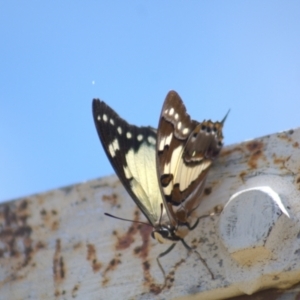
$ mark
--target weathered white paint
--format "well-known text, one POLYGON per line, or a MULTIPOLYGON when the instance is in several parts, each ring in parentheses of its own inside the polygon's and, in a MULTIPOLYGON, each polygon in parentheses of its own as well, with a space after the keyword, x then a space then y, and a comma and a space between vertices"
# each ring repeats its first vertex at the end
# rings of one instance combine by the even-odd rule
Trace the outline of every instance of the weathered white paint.
MULTIPOLYGON (((273 287, 286 289, 300 280, 300 171, 300 128, 292 132, 284 132, 224 148, 219 158, 213 165, 206 183, 206 189, 198 214, 203 215, 213 211, 217 205, 225 207, 221 214, 201 219, 197 228, 187 236, 186 242, 197 249, 215 275, 213 281, 196 253, 188 253, 180 243, 167 255, 160 260, 169 279, 165 287, 161 272, 156 263, 156 256, 166 250, 166 245, 161 245, 151 238, 149 227, 105 217, 104 212, 129 219, 146 221, 117 179, 113 177, 96 180, 5 203, 0 206, 0 299, 192 299, 222 299, 273 287)), ((294 295, 298 292, 296 288, 288 293, 294 295)))

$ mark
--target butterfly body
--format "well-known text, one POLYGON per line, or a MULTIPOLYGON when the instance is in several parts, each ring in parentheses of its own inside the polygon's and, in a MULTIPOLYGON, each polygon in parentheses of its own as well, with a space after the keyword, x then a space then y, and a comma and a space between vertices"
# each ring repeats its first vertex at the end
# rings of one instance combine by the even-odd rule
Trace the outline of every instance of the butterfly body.
MULTIPOLYGON (((93 117, 100 140, 109 159, 117 174, 127 191, 143 213, 153 228, 152 236, 160 243, 164 243, 181 241, 189 249, 184 240, 186 235, 197 226, 199 219, 193 216, 201 201, 201 196, 210 166, 221 150, 222 144, 222 128, 226 117, 220 122, 204 121, 200 123, 191 119, 179 95, 175 91, 170 91, 164 102, 160 117, 157 131, 150 127, 139 127, 129 124, 102 101, 98 99, 93 99, 93 117)), ((174 246, 173 244, 167 251, 163 253, 159 257, 169 252, 174 246)))

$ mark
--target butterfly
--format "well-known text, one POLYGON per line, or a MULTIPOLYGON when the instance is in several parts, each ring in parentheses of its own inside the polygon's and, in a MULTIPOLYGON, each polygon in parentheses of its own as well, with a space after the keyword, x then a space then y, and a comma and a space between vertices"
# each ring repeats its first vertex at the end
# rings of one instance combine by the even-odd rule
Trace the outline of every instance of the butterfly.
MULTIPOLYGON (((171 246, 157 257, 158 264, 165 277, 165 273, 160 263, 159 259, 171 251, 175 246, 177 241, 181 241, 188 250, 193 250, 184 240, 187 234, 197 226, 200 219, 193 216, 193 212, 198 208, 208 172, 214 160, 218 155, 223 145, 222 129, 228 113, 221 122, 204 121, 200 123, 190 118, 180 97, 175 91, 170 91, 167 95, 163 105, 157 130, 151 127, 139 127, 128 123, 104 102, 98 99, 93 100, 92 108, 95 125, 102 145, 110 162, 124 187, 147 219, 153 228, 151 236, 160 243, 171 243, 171 246)), ((214 278, 212 273, 198 252, 201 260, 214 278)))

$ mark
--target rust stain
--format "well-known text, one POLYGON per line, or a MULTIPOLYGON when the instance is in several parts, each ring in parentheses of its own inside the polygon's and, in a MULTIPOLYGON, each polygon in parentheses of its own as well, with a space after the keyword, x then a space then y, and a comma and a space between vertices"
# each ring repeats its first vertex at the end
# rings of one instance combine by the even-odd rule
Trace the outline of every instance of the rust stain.
POLYGON ((110 203, 112 207, 116 207, 120 208, 121 206, 118 202, 118 196, 114 193, 110 195, 103 195, 102 198, 103 201, 108 202, 110 203))
POLYGON ((239 174, 239 176, 240 178, 243 183, 245 183, 245 177, 247 174, 247 172, 243 171, 239 174))
POLYGON ((73 245, 73 249, 76 250, 80 248, 81 248, 82 245, 81 242, 79 242, 73 245))
POLYGON ((204 195, 210 195, 212 191, 212 187, 206 187, 204 190, 204 195))
POLYGON ((299 148, 299 143, 298 142, 294 142, 292 146, 295 148, 299 148))
POLYGON ((274 164, 280 165, 280 169, 285 170, 289 172, 293 173, 292 171, 287 168, 285 164, 290 160, 291 156, 292 155, 285 157, 279 157, 274 153, 272 156, 272 157, 274 164))
POLYGON ((73 287, 72 292, 73 293, 71 293, 73 298, 75 298, 77 295, 77 293, 79 289, 80 285, 78 283, 73 287))
POLYGON ((246 143, 246 145, 245 146, 250 153, 250 157, 248 161, 248 164, 251 169, 253 169, 257 168, 257 164, 259 159, 265 159, 263 152, 263 148, 264 144, 262 142, 258 141, 253 141, 246 143))
POLYGON ((285 162, 289 160, 291 156, 287 157, 288 158, 280 157, 276 157, 278 156, 274 153, 272 156, 274 164, 281 165, 284 167, 285 162))
POLYGON ((108 265, 103 274, 103 276, 102 285, 104 286, 109 282, 109 278, 107 276, 108 273, 114 271, 121 262, 120 258, 121 254, 118 254, 117 256, 110 261, 108 265))
POLYGON ((166 277, 166 284, 165 282, 166 288, 170 289, 172 286, 175 280, 175 275, 176 271, 185 261, 186 260, 182 259, 174 265, 173 270, 169 272, 169 273, 166 277))
POLYGON ((98 272, 101 269, 102 265, 100 262, 98 262, 96 250, 95 246, 92 244, 88 244, 87 247, 87 260, 91 262, 91 266, 93 270, 94 273, 98 272))
POLYGON ((288 142, 292 142, 292 138, 288 135, 291 135, 295 132, 292 130, 287 131, 289 132, 285 132, 277 134, 277 137, 283 140, 286 140, 288 142))
POLYGON ((257 150, 257 151, 253 153, 250 157, 248 161, 248 164, 250 168, 255 169, 257 168, 257 161, 261 158, 263 158, 263 154, 261 150, 257 150))
POLYGON ((56 284, 61 283, 65 278, 66 272, 65 265, 63 257, 61 253, 61 243, 60 239, 57 239, 56 241, 56 245, 53 260, 53 277, 56 284))
POLYGON ((53 221, 53 222, 51 226, 51 230, 54 231, 58 230, 59 226, 59 225, 58 221, 53 221))
POLYGON ((59 229, 59 222, 57 218, 58 218, 58 214, 56 210, 52 209, 51 211, 47 211, 46 209, 42 209, 40 212, 41 217, 43 222, 43 225, 49 228, 53 231, 55 231, 59 229))
POLYGON ((263 148, 263 143, 259 141, 251 141, 247 143, 246 142, 246 147, 248 151, 252 152, 256 152, 256 151, 264 149, 263 148))
POLYGON ((219 157, 223 157, 231 155, 236 152, 239 152, 244 153, 243 149, 240 147, 236 147, 232 149, 225 149, 223 148, 220 153, 219 156, 219 157))
POLYGON ((26 199, 16 204, 13 203, 0 206, 0 240, 1 244, 0 249, 0 257, 17 257, 23 261, 18 265, 17 269, 23 268, 28 265, 32 258, 33 254, 33 249, 35 247, 31 238, 32 230, 31 226, 27 225, 27 220, 29 216, 29 204, 26 199), (24 246, 20 246, 21 243, 24 246))
POLYGON ((151 266, 148 260, 149 251, 151 234, 152 230, 153 230, 151 226, 143 225, 142 224, 139 228, 139 232, 142 238, 142 242, 141 246, 135 248, 134 250, 134 254, 141 258, 144 277, 144 285, 149 287, 150 292, 157 294, 161 292, 162 290, 162 286, 158 284, 156 284, 154 279, 150 273, 151 266))
MULTIPOLYGON (((112 233, 117 239, 115 246, 115 250, 118 251, 124 250, 130 247, 134 241, 135 241, 134 236, 138 231, 141 224, 136 223, 132 223, 125 234, 119 236, 117 231, 115 229, 112 233)), ((116 269, 117 265, 121 264, 121 262, 120 258, 121 254, 119 252, 110 262, 105 270, 103 274, 103 278, 102 285, 106 285, 109 281, 109 279, 107 276, 108 273, 116 269)), ((138 222, 139 220, 139 216, 140 212, 139 211, 137 207, 134 213, 134 217, 133 222, 138 222)))
POLYGON ((296 179, 296 183, 298 187, 298 190, 300 190, 300 176, 296 179))
MULTIPOLYGON (((121 236, 118 236, 117 232, 115 231, 112 233, 117 236, 117 242, 115 248, 117 250, 124 250, 130 247, 133 242, 135 241, 134 236, 138 231, 141 224, 136 223, 132 223, 132 225, 130 226, 125 234, 121 236)), ((134 218, 133 222, 135 222, 139 221, 139 214, 140 214, 138 209, 136 209, 134 213, 134 218)))

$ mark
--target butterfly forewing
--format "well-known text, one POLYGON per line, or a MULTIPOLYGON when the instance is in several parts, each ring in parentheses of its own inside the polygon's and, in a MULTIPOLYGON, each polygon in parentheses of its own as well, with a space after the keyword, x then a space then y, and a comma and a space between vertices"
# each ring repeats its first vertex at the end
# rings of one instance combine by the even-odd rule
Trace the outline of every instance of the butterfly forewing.
POLYGON ((160 118, 157 135, 157 170, 163 196, 169 217, 173 223, 187 222, 187 219, 193 210, 197 208, 200 203, 202 190, 203 190, 206 177, 213 160, 217 155, 221 149, 222 131, 222 124, 218 122, 205 121, 201 123, 191 120, 181 99, 176 92, 170 91, 167 96, 163 106, 160 118))
POLYGON ((97 131, 103 147, 116 173, 127 191, 152 225, 156 223, 160 217, 162 198, 158 183, 155 158, 156 142, 156 131, 150 127, 139 127, 129 124, 124 120, 118 116, 118 114, 102 101, 94 98, 93 103, 93 116, 97 131))

